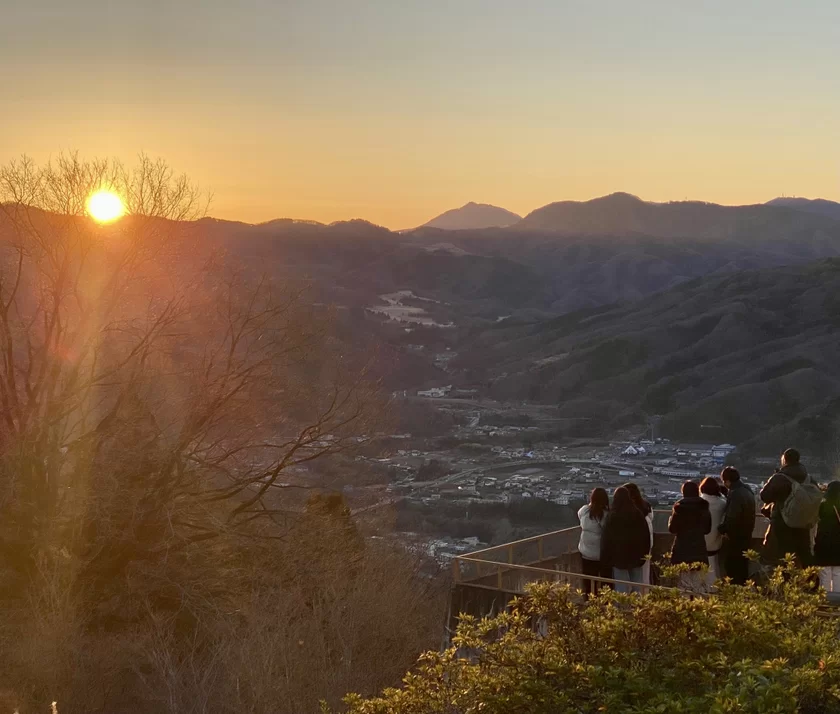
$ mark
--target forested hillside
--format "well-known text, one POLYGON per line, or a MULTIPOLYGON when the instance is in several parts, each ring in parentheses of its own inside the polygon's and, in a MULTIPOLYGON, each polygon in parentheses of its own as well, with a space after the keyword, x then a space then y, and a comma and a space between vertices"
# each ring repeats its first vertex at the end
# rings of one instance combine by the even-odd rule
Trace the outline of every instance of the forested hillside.
POLYGON ((840 260, 827 260, 799 267, 744 272, 721 277, 698 279, 637 302, 575 312, 548 321, 530 322, 508 320, 481 333, 466 346, 455 366, 464 369, 468 379, 490 381, 492 394, 501 399, 524 398, 558 404, 563 414, 591 418, 604 433, 621 425, 643 421, 646 415, 664 414, 663 430, 678 439, 697 434, 701 425, 718 426, 737 441, 765 445, 796 438, 823 439, 821 420, 836 418, 840 393, 840 260))

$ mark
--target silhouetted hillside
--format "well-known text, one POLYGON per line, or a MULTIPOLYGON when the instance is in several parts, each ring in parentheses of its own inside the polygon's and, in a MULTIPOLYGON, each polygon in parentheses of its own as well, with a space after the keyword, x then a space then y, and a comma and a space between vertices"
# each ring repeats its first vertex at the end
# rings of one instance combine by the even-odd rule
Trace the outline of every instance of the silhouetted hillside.
POLYGON ((521 221, 521 216, 502 208, 487 204, 480 204, 471 202, 459 208, 449 210, 427 222, 424 226, 446 230, 467 230, 497 227, 506 227, 521 221))
POLYGON ((695 201, 663 203, 649 203, 627 193, 617 193, 585 202, 566 201, 550 204, 534 211, 517 224, 517 228, 589 235, 628 235, 637 234, 658 237, 716 240, 751 237, 757 240, 773 240, 788 235, 793 231, 837 230, 823 216, 811 215, 782 206, 765 205, 745 206, 725 206, 695 201))
MULTIPOLYGON (((739 216, 736 230, 724 237, 682 237, 642 235, 617 222, 615 235, 578 235, 514 227, 477 230, 446 231, 427 227, 401 234, 358 220, 328 226, 309 222, 277 221, 256 226, 203 220, 198 227, 202 242, 235 255, 258 270, 266 270, 278 276, 307 277, 320 292, 322 300, 347 305, 366 305, 380 294, 406 289, 451 304, 453 312, 479 310, 488 317, 510 314, 511 308, 528 307, 556 314, 618 301, 635 300, 697 277, 792 264, 800 264, 822 258, 840 256, 840 222, 790 209, 761 206, 733 209, 717 206, 709 209, 739 216)), ((604 199, 609 206, 613 202, 647 205, 631 197, 604 199)))
POLYGON ((776 447, 795 436, 807 440, 819 418, 840 413, 840 260, 827 260, 801 267, 745 272, 727 276, 695 280, 635 303, 572 313, 547 322, 512 324, 508 321, 485 331, 462 351, 458 366, 465 369, 466 379, 493 379, 492 394, 501 399, 531 399, 558 404, 564 416, 591 418, 594 429, 604 430, 642 421, 647 414, 664 414, 664 431, 678 438, 700 438, 703 425, 720 426, 707 436, 739 442, 747 440, 776 447))
POLYGON ((767 205, 788 207, 805 212, 817 214, 840 220, 840 203, 823 199, 789 198, 782 198, 780 197, 767 202, 767 205))

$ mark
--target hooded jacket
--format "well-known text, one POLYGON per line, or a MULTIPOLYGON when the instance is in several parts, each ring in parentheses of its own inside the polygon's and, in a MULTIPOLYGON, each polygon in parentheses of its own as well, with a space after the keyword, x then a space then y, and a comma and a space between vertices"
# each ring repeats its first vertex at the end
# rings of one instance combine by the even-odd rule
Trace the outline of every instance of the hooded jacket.
POLYGON ((765 505, 761 512, 769 517, 771 521, 782 521, 782 507, 792 491, 792 487, 789 478, 803 484, 808 477, 807 469, 800 463, 782 467, 766 482, 759 494, 760 499, 765 505))
POLYGON ((809 476, 802 463, 783 466, 769 479, 759 493, 759 497, 765 505, 760 512, 771 520, 764 539, 765 552, 764 556, 771 563, 779 562, 786 554, 794 554, 799 564, 804 567, 810 564, 811 556, 810 528, 792 528, 785 523, 782 514, 783 505, 791 493, 792 487, 789 478, 803 484, 809 476))
POLYGON ((708 564, 708 559, 705 536, 712 530, 712 519, 708 503, 700 497, 686 497, 677 502, 674 506, 669 522, 669 532, 675 535, 675 539, 671 555, 671 564, 692 563, 708 564))

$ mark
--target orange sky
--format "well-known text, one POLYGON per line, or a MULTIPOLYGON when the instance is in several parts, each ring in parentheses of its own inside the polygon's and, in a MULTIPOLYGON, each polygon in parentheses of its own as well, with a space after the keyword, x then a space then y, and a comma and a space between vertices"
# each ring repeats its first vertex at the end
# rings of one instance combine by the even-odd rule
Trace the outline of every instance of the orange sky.
POLYGON ((73 148, 86 156, 114 155, 129 161, 139 151, 163 158, 213 192, 212 215, 255 222, 283 216, 330 221, 360 216, 392 228, 411 227, 470 200, 497 204, 522 214, 557 199, 585 199, 622 189, 653 201, 692 198, 725 203, 761 202, 781 194, 840 199, 840 101, 835 70, 840 66, 840 2, 707 2, 701 10, 657 0, 641 6, 609 0, 591 5, 548 0, 387 3, 382 0, 229 3, 191 0, 138 7, 128 2, 42 0, 14 8, 0 31, 0 78, 4 86, 0 121, 0 162, 25 152, 40 160, 73 148))

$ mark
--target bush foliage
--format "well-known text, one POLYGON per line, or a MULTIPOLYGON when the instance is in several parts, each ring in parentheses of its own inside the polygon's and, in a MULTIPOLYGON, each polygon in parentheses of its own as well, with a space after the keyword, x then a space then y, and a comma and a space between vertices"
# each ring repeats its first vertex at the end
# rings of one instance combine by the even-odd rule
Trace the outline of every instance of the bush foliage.
POLYGON ((824 596, 814 590, 807 574, 789 567, 779 569, 762 588, 725 585, 709 597, 689 599, 676 591, 659 590, 643 597, 606 592, 586 605, 566 586, 534 584, 526 597, 516 601, 508 611, 492 619, 463 618, 450 650, 423 655, 416 670, 405 677, 403 688, 386 690, 379 698, 366 700, 354 694, 346 699, 351 714, 429 714, 433 712, 485 714, 611 712, 635 713, 840 712, 840 648, 838 644, 838 620, 824 612, 824 596))

